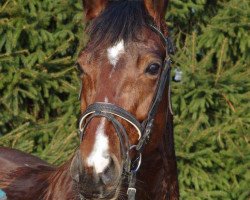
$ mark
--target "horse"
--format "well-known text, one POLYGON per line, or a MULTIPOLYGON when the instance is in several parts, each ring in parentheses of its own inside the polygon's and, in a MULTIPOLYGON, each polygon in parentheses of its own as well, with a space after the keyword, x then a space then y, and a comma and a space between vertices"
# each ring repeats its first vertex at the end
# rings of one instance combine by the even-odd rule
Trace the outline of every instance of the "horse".
POLYGON ((0 188, 10 200, 57 200, 108 199, 113 200, 117 199, 140 200, 174 200, 179 199, 177 168, 174 145, 173 126, 173 117, 170 99, 170 75, 171 65, 170 54, 173 50, 164 18, 169 0, 121 0, 117 1, 105 0, 83 0, 83 6, 85 14, 85 19, 88 25, 86 31, 89 36, 89 40, 86 46, 81 52, 77 60, 77 66, 81 73, 81 85, 80 98, 81 116, 79 120, 80 145, 72 157, 60 167, 55 167, 36 157, 16 150, 5 147, 0 147, 0 188))

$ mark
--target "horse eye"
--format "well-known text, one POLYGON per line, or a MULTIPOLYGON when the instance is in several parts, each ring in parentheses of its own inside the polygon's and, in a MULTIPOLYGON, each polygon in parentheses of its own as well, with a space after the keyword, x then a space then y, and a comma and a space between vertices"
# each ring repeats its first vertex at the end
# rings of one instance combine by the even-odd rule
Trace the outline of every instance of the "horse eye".
POLYGON ((157 75, 160 70, 160 65, 156 63, 152 64, 150 64, 147 68, 145 72, 151 75, 157 75))
POLYGON ((85 72, 84 71, 79 63, 76 63, 75 66, 80 75, 81 75, 85 72))

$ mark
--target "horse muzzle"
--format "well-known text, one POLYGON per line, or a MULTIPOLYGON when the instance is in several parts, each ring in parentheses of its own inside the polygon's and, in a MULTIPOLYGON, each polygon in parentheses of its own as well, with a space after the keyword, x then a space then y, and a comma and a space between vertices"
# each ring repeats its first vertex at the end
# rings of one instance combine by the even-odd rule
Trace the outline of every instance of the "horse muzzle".
POLYGON ((72 177, 74 181, 74 185, 81 195, 83 199, 92 199, 90 200, 99 199, 114 199, 117 194, 118 194, 122 180, 122 172, 123 166, 121 166, 115 156, 111 155, 109 159, 109 163, 104 170, 100 173, 96 173, 92 167, 87 167, 83 165, 83 161, 81 160, 80 151, 78 151, 72 161, 70 171, 72 177))

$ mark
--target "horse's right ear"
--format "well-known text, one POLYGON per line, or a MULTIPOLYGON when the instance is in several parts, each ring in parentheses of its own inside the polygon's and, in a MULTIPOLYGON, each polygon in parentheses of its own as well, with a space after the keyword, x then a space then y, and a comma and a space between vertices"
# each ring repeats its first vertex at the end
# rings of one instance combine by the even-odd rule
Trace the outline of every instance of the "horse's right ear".
POLYGON ((86 21, 91 20, 100 15, 100 14, 106 7, 108 3, 108 0, 82 0, 83 2, 83 6, 85 13, 86 18, 84 19, 88 20, 86 21))

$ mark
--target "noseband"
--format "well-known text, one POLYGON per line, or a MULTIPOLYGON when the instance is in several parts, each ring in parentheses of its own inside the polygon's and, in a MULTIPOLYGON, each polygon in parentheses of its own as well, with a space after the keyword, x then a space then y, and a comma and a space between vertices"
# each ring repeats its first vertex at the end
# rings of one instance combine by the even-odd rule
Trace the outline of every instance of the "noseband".
MULTIPOLYGON (((124 169, 128 174, 129 184, 127 192, 129 200, 134 200, 135 198, 136 190, 135 186, 136 180, 136 174, 140 167, 142 156, 143 149, 150 138, 150 135, 152 131, 157 110, 162 99, 166 87, 170 85, 171 60, 169 55, 174 53, 174 48, 170 37, 165 37, 163 33, 158 29, 154 25, 149 26, 156 32, 160 35, 166 45, 166 55, 163 67, 162 72, 159 79, 157 88, 156 93, 152 102, 150 109, 146 118, 142 123, 137 120, 134 115, 120 107, 114 104, 102 102, 97 102, 90 105, 87 108, 82 114, 79 121, 79 129, 80 139, 82 142, 84 135, 85 131, 89 123, 93 118, 98 117, 104 117, 113 124, 114 127, 120 141, 121 149, 123 158, 125 161, 124 165, 124 169), (138 145, 131 145, 129 139, 128 135, 124 126, 116 119, 119 118, 126 121, 133 126, 136 130, 138 134, 138 145), (130 152, 132 149, 137 151, 137 157, 132 163, 130 156, 130 152)), ((168 103, 171 102, 169 98, 168 103)))

